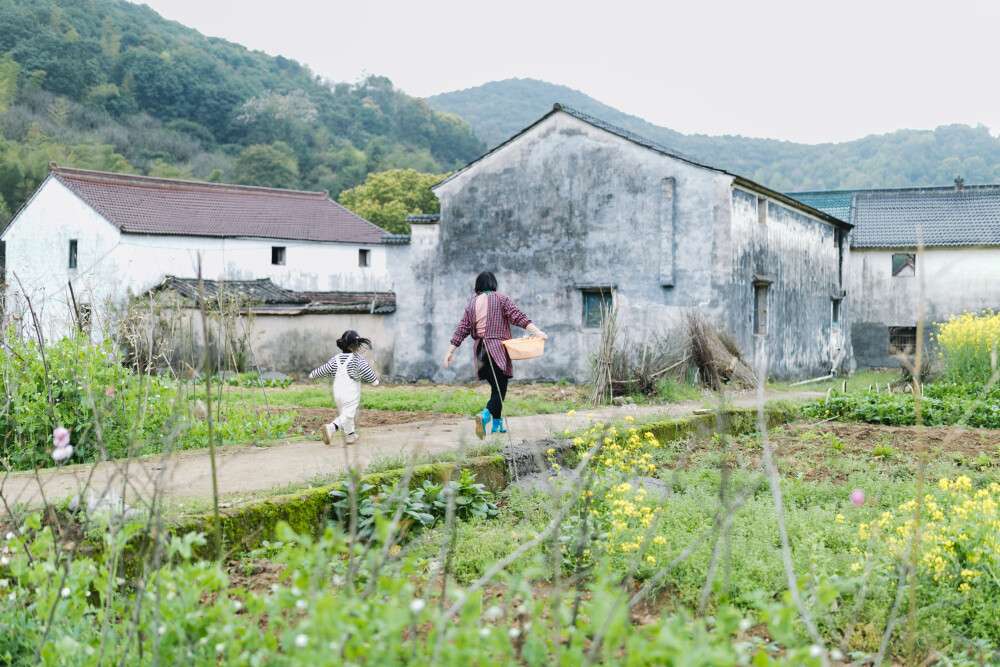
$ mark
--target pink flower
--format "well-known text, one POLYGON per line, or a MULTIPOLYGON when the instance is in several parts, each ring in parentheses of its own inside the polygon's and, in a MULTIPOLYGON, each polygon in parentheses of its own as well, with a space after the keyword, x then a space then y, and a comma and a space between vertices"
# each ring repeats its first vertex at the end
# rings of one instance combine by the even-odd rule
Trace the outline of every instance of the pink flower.
POLYGON ((106 398, 107 397, 113 397, 117 393, 114 387, 109 386, 105 393, 106 398))
POLYGON ((865 500, 865 494, 863 490, 859 489, 854 489, 850 494, 850 499, 852 503, 858 506, 862 505, 865 500))
POLYGON ((54 429, 53 434, 53 442, 56 449, 68 447, 70 442, 70 433, 68 429, 60 426, 54 429))
POLYGON ((58 462, 64 461, 70 458, 73 452, 73 447, 69 445, 64 446, 66 447, 59 447, 53 450, 52 455, 53 459, 58 462))

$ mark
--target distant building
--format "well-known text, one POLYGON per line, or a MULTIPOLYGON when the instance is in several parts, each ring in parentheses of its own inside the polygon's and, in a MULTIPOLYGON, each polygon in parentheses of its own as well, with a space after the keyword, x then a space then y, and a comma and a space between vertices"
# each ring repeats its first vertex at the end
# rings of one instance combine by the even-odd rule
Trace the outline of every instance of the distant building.
MULTIPOLYGON (((5 290, 5 316, 24 324, 29 321, 28 298, 48 338, 68 334, 84 318, 100 332, 115 306, 136 295, 145 294, 171 276, 175 286, 191 283, 198 275, 200 260, 203 279, 229 283, 237 292, 246 291, 246 281, 268 280, 284 293, 297 295, 285 317, 332 316, 330 304, 363 301, 371 307, 356 306, 356 313, 373 319, 365 326, 356 321, 359 330, 380 331, 386 346, 392 347, 388 323, 380 321, 388 311, 378 309, 395 300, 386 259, 386 244, 395 238, 331 200, 326 192, 309 192, 154 178, 51 166, 51 172, 1 233, 5 290)), ((268 328, 282 354, 271 355, 278 370, 299 372, 331 352, 343 318, 328 319, 325 326, 276 325, 272 310, 259 312, 259 323, 272 318, 268 328), (312 356, 297 350, 313 348, 312 356)))
POLYGON ((777 377, 820 376, 842 366, 852 352, 841 331, 850 314, 843 281, 847 260, 848 222, 741 177, 704 164, 583 113, 558 105, 529 127, 434 187, 441 204, 440 218, 411 219, 412 244, 390 251, 390 268, 398 285, 408 285, 408 296, 397 305, 395 372, 403 376, 465 379, 471 377, 471 352, 461 351, 447 372, 440 365, 453 331, 473 291, 474 278, 483 269, 496 271, 501 287, 550 337, 544 359, 517 364, 520 378, 587 380, 590 359, 600 339, 600 308, 614 302, 633 343, 641 344, 646 333, 660 331, 682 321, 687 312, 697 308, 731 333, 750 363, 766 356, 770 375, 777 377))
POLYGON ((911 355, 915 347, 918 323, 922 306, 926 338, 934 330, 933 323, 946 321, 949 316, 986 309, 1000 310, 1000 185, 968 186, 790 193, 797 200, 847 220, 855 226, 850 236, 851 254, 848 287, 852 300, 851 341, 857 365, 865 367, 900 366, 902 355, 911 355))

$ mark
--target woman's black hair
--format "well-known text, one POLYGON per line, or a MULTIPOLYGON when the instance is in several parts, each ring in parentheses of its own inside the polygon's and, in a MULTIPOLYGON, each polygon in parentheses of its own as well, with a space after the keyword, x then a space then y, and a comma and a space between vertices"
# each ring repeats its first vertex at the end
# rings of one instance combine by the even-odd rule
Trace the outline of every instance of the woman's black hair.
POLYGON ((497 280, 494 274, 490 271, 482 271, 477 277, 475 283, 475 291, 477 294, 488 291, 493 292, 497 291, 497 280))
POLYGON ((355 330, 349 330, 344 332, 340 339, 336 341, 338 348, 345 353, 356 352, 360 349, 365 348, 372 350, 372 344, 370 339, 361 337, 355 330))

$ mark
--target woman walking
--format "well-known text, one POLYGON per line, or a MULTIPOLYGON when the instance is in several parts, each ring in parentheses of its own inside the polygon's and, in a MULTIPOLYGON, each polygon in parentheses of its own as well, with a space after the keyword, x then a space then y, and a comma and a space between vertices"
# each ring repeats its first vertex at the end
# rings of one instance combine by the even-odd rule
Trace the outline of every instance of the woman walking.
POLYGON ((470 334, 475 342, 476 377, 480 380, 486 380, 491 388, 491 396, 485 409, 476 416, 476 431, 480 439, 485 437, 487 424, 492 420, 492 433, 506 433, 502 419, 502 408, 506 393, 508 381, 513 375, 512 361, 501 341, 511 339, 510 326, 514 325, 525 329, 544 340, 548 336, 536 327, 526 315, 505 295, 497 292, 497 279, 491 271, 483 271, 477 277, 475 283, 475 296, 466 307, 458 327, 450 342, 450 348, 444 360, 444 367, 449 367, 454 352, 470 334))

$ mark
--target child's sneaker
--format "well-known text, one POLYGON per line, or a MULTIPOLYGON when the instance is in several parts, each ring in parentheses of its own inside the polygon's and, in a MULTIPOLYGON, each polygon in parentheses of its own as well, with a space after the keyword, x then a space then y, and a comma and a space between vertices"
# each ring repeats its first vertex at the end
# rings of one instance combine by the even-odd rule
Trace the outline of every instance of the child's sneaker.
POLYGON ((320 434, 325 445, 330 446, 331 444, 331 436, 330 432, 329 425, 325 424, 320 428, 320 434))
POLYGON ((345 435, 347 444, 352 444, 358 440, 360 436, 355 432, 353 432, 345 435))

